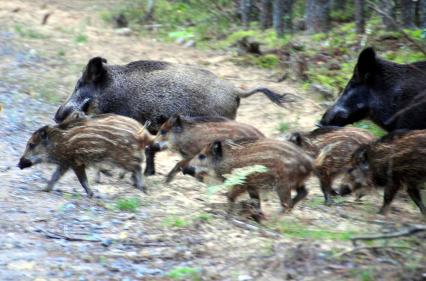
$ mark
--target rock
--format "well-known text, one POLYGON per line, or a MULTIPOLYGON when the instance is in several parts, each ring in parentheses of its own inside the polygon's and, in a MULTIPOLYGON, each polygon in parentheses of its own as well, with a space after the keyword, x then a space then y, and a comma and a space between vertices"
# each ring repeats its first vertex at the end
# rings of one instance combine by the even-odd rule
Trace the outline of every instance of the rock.
POLYGON ((181 45, 185 43, 185 38, 181 37, 180 37, 176 39, 175 42, 177 44, 181 45))
POLYGON ((126 36, 130 36, 132 34, 132 30, 130 28, 126 27, 122 28, 119 28, 114 30, 115 33, 119 35, 126 36))
POLYGON ((183 46, 183 47, 188 48, 194 47, 196 46, 196 42, 194 40, 190 40, 186 42, 183 46))
POLYGON ((335 97, 333 91, 322 85, 316 84, 312 84, 310 90, 317 93, 321 94, 322 97, 327 100, 334 100, 335 97))

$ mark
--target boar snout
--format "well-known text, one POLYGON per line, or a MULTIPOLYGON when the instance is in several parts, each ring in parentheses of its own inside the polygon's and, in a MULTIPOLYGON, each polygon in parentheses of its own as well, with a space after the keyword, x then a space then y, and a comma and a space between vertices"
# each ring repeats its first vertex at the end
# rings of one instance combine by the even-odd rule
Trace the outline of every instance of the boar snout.
POLYGON ((31 161, 25 158, 21 158, 17 166, 21 169, 27 168, 32 166, 34 164, 31 161))
POLYGON ((332 107, 324 114, 320 122, 319 123, 320 126, 342 126, 346 125, 346 121, 349 117, 349 112, 345 109, 341 107, 332 107))
POLYGON ((183 168, 182 171, 184 175, 190 175, 195 177, 196 173, 196 169, 194 167, 190 166, 187 166, 183 168))
POLYGON ((68 106, 61 105, 57 111, 54 117, 54 121, 57 123, 60 123, 64 121, 74 110, 72 107, 68 106))

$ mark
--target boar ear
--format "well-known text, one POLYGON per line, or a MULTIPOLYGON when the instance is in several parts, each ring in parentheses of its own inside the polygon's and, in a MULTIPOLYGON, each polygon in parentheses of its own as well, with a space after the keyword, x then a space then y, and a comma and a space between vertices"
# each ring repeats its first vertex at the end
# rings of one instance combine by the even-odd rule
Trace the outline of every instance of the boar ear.
POLYGON ((222 144, 221 141, 215 141, 212 146, 211 152, 214 160, 216 161, 221 159, 223 154, 222 148, 222 144))
POLYGON ((176 114, 178 115, 173 116, 172 121, 172 127, 173 132, 177 133, 181 133, 183 131, 183 127, 182 122, 180 115, 176 114))
POLYGON ((86 82, 93 82, 95 83, 100 81, 104 78, 106 74, 106 70, 104 67, 103 63, 107 63, 106 59, 99 57, 95 57, 91 59, 90 59, 83 74, 83 80, 86 82))
POLYGON ((357 66, 357 72, 359 76, 362 80, 368 80, 373 72, 375 68, 376 64, 376 54, 373 48, 372 47, 368 47, 361 52, 358 59, 357 66))

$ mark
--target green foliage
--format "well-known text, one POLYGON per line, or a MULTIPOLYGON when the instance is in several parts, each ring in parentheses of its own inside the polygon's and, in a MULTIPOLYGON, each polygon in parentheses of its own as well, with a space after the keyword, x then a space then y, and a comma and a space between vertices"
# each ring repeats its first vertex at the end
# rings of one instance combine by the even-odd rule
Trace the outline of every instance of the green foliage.
POLYGON ((208 222, 212 220, 213 218, 213 216, 211 214, 207 213, 201 213, 197 215, 196 215, 194 219, 194 221, 203 222, 208 222))
POLYGON ((276 55, 270 54, 266 54, 268 55, 259 56, 256 63, 259 67, 269 69, 267 68, 272 68, 278 65, 279 63, 279 59, 276 55))
POLYGON ((225 188, 228 189, 238 185, 243 185, 245 182, 248 176, 249 176, 256 173, 264 173, 268 171, 267 167, 266 167, 262 165, 251 165, 253 166, 248 166, 241 168, 233 169, 231 173, 232 174, 228 174, 224 175, 226 179, 223 184, 208 187, 208 194, 212 194, 216 192, 225 188))
POLYGON ((115 208, 121 211, 134 212, 136 212, 139 208, 141 206, 141 202, 139 198, 140 197, 133 196, 135 197, 119 198, 115 203, 115 208))
POLYGON ((377 137, 381 137, 385 135, 386 133, 385 131, 378 126, 372 122, 368 120, 364 120, 354 123, 354 127, 365 129, 372 133, 373 135, 377 137))
POLYGON ((17 24, 16 26, 15 24, 15 32, 19 34, 20 36, 24 38, 37 39, 46 39, 50 37, 37 31, 29 27, 24 27, 21 25, 17 24))
POLYGON ((184 280, 201 281, 201 270, 197 268, 187 267, 175 267, 165 275, 174 280, 184 280))

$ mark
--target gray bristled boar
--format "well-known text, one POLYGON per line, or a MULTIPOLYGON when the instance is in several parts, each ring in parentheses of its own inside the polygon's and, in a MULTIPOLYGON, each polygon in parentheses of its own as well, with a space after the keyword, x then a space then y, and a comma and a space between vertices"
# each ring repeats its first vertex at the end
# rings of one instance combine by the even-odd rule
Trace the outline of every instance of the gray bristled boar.
POLYGON ((228 193, 227 196, 230 203, 230 211, 232 210, 234 203, 238 196, 247 191, 252 199, 257 201, 257 209, 259 209, 259 216, 253 217, 257 220, 261 219, 263 216, 260 210, 260 200, 259 191, 264 188, 276 190, 278 194, 282 207, 284 211, 289 211, 302 199, 306 196, 308 192, 305 187, 304 183, 311 173, 312 169, 312 158, 307 155, 297 146, 290 142, 274 140, 265 138, 264 139, 232 142, 233 141, 216 141, 208 145, 199 153, 191 159, 184 169, 184 173, 190 174, 202 181, 208 180, 212 178, 220 181, 224 181, 224 174, 230 174, 234 169, 257 165, 264 165, 268 170, 263 173, 255 173, 248 176, 243 184, 234 186, 228 193), (295 190, 298 194, 291 199, 291 191, 295 190))
POLYGON ((381 215, 388 213, 390 205, 400 188, 405 186, 408 194, 420 210, 423 215, 426 216, 426 208, 422 201, 420 190, 426 180, 426 167, 425 163, 426 155, 426 130, 421 130, 405 131, 397 130, 368 145, 364 145, 357 149, 352 156, 352 167, 349 171, 350 177, 353 181, 352 188, 356 191, 371 182, 376 186, 384 187, 384 195, 383 204, 380 210, 381 215))
MULTIPOLYGON (((182 65, 159 61, 137 61, 124 65, 108 65, 106 59, 99 57, 90 59, 73 92, 65 102, 56 112, 55 120, 61 123, 71 112, 78 111, 97 114, 104 113, 114 113, 130 117, 144 124, 146 121, 150 121, 149 131, 153 134, 157 132, 162 123, 175 114, 180 114, 188 116, 220 116, 235 119, 240 100, 258 92, 262 92, 275 104, 282 106, 290 100, 286 95, 280 95, 266 88, 258 88, 246 91, 237 88, 229 82, 221 79, 209 71, 192 66, 182 65)), ((151 151, 147 151, 147 167, 146 174, 152 174, 156 172, 151 168, 151 151)))
POLYGON ((289 136, 289 140, 302 148, 307 153, 315 159, 314 164, 314 172, 320 181, 320 186, 324 196, 326 205, 331 205, 333 202, 331 196, 336 194, 332 187, 333 182, 336 177, 344 173, 349 168, 352 154, 360 145, 369 143, 376 138, 371 133, 363 129, 351 127, 339 128, 341 127, 322 127, 309 132, 297 132, 293 133, 289 136))
POLYGON ((79 118, 68 120, 61 124, 54 126, 44 126, 33 133, 28 142, 24 153, 19 162, 18 167, 23 169, 42 162, 56 164, 57 168, 44 191, 51 191, 55 184, 69 169, 73 170, 88 196, 92 197, 93 193, 89 186, 86 174, 86 168, 93 165, 112 164, 132 173, 133 182, 136 188, 145 191, 141 171, 141 165, 144 158, 143 152, 146 145, 150 144, 153 137, 140 123, 130 118, 113 114, 106 114, 88 118, 79 118))
POLYGON ((184 165, 203 148, 208 144, 216 140, 221 140, 258 139, 266 137, 261 132, 254 127, 250 125, 238 122, 222 117, 185 117, 177 115, 166 121, 160 128, 153 142, 152 146, 159 151, 167 149, 177 152, 184 158, 171 170, 167 176, 167 182, 171 182, 176 173, 179 172, 184 165))

